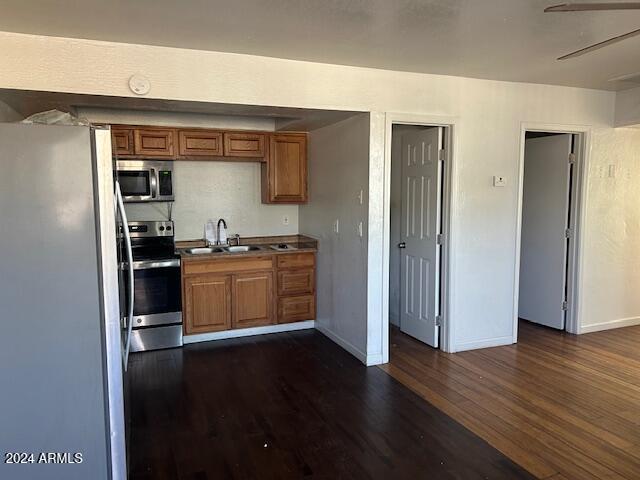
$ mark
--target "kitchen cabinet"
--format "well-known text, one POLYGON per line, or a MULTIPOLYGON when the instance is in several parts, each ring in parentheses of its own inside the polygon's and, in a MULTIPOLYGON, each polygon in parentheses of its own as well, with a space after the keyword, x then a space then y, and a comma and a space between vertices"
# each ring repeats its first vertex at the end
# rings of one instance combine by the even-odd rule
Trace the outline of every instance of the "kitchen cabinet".
POLYGON ((230 275, 200 275, 191 277, 183 277, 183 303, 184 329, 186 334, 193 334, 226 330, 230 329, 232 325, 232 313, 231 309, 232 295, 232 279, 230 275))
POLYGON ((307 144, 306 134, 299 134, 290 133, 286 134, 274 134, 270 136, 269 149, 266 162, 262 168, 262 203, 306 203, 308 198, 307 189, 307 144))
POLYGON ((276 262, 277 294, 277 323, 287 323, 315 319, 316 308, 315 281, 315 253, 304 253, 278 255, 276 262))
POLYGON ((315 318, 315 295, 302 295, 304 296, 286 297, 278 298, 278 323, 289 323, 299 321, 303 321, 315 318))
POLYGON ((233 132, 224 132, 224 156, 228 157, 255 158, 263 159, 265 156, 265 134, 261 133, 233 132))
POLYGON ((175 137, 177 132, 173 129, 163 128, 146 128, 144 129, 134 129, 134 154, 139 156, 157 158, 174 157, 176 153, 175 145, 176 143, 175 137))
POLYGON ((233 275, 232 286, 232 301, 233 307, 232 328, 245 328, 273 324, 273 306, 274 302, 273 291, 273 271, 260 272, 248 273, 233 275))
POLYGON ((119 128, 115 127, 111 129, 112 139, 112 147, 114 155, 133 155, 134 153, 133 128, 119 128))
POLYGON ((185 335, 301 321, 315 319, 315 253, 311 252, 296 253, 222 256, 218 257, 200 257, 182 256, 183 305, 184 331, 185 335))
POLYGON ((201 129, 201 130, 178 130, 179 156, 194 159, 206 159, 209 157, 221 157, 223 154, 223 132, 215 131, 201 129))

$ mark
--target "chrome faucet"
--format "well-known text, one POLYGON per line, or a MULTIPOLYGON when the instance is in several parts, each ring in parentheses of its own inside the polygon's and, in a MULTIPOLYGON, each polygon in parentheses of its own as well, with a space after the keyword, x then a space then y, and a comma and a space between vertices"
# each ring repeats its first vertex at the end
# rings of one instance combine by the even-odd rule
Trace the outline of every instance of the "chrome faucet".
POLYGON ((239 246, 240 246, 241 242, 240 235, 236 233, 234 236, 234 237, 236 241, 236 245, 239 246))
MULTIPOLYGON (((220 239, 220 228, 221 224, 223 225, 226 230, 227 226, 226 221, 222 218, 221 217, 218 221, 217 226, 217 244, 219 245, 221 244, 220 239)), ((227 239, 227 243, 228 245, 228 241, 227 239)))

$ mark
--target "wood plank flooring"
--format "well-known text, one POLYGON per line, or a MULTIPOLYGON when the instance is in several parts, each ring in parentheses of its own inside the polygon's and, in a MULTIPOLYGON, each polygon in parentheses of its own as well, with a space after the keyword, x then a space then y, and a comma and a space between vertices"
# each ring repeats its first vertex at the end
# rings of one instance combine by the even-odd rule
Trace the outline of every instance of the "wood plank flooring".
POLYGON ((450 355, 431 348, 403 334, 394 328, 391 333, 391 363, 380 367, 446 414, 457 420, 538 478, 545 479, 640 479, 640 326, 576 336, 520 321, 519 344, 450 355))
POLYGON ((425 401, 377 367, 367 368, 345 351, 316 331, 301 331, 189 345, 179 349, 133 354, 129 368, 128 389, 130 479, 302 479, 524 479, 533 477, 484 441, 425 401))

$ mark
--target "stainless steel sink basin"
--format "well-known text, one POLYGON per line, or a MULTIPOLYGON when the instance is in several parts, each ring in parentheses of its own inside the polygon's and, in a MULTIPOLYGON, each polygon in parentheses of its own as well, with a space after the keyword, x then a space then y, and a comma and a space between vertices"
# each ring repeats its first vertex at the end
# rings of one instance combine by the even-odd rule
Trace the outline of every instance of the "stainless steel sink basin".
POLYGON ((224 251, 225 250, 230 253, 235 253, 253 251, 257 251, 262 249, 263 248, 256 246, 243 245, 239 246, 232 246, 224 247, 224 251))
POLYGON ((195 247, 193 248, 188 248, 184 250, 187 253, 196 255, 205 254, 216 253, 220 253, 224 251, 220 248, 200 247, 195 247))

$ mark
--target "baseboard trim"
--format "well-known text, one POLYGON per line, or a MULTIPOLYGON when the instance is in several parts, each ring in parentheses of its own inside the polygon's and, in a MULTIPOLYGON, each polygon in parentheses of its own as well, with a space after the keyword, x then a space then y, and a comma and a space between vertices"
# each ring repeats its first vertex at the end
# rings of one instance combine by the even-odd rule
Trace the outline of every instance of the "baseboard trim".
POLYGON ((620 328, 632 326, 640 325, 640 317, 629 317, 627 318, 617 319, 605 322, 603 322, 591 325, 583 326, 580 329, 580 334, 590 333, 607 330, 620 328))
POLYGON ((330 330, 316 323, 315 328, 321 333, 347 351, 359 360, 366 365, 368 365, 367 359, 368 361, 367 355, 358 348, 348 341, 344 339, 330 330))
POLYGON ((315 328, 315 320, 309 320, 300 322, 265 326, 242 329, 229 330, 218 332, 207 333, 201 334, 187 335, 183 337, 183 344, 189 344, 201 342, 250 336, 302 330, 315 328))
POLYGON ((470 350, 486 348, 509 345, 513 344, 513 336, 506 336, 504 337, 498 337, 477 341, 458 344, 455 347, 455 352, 467 351, 470 350))

